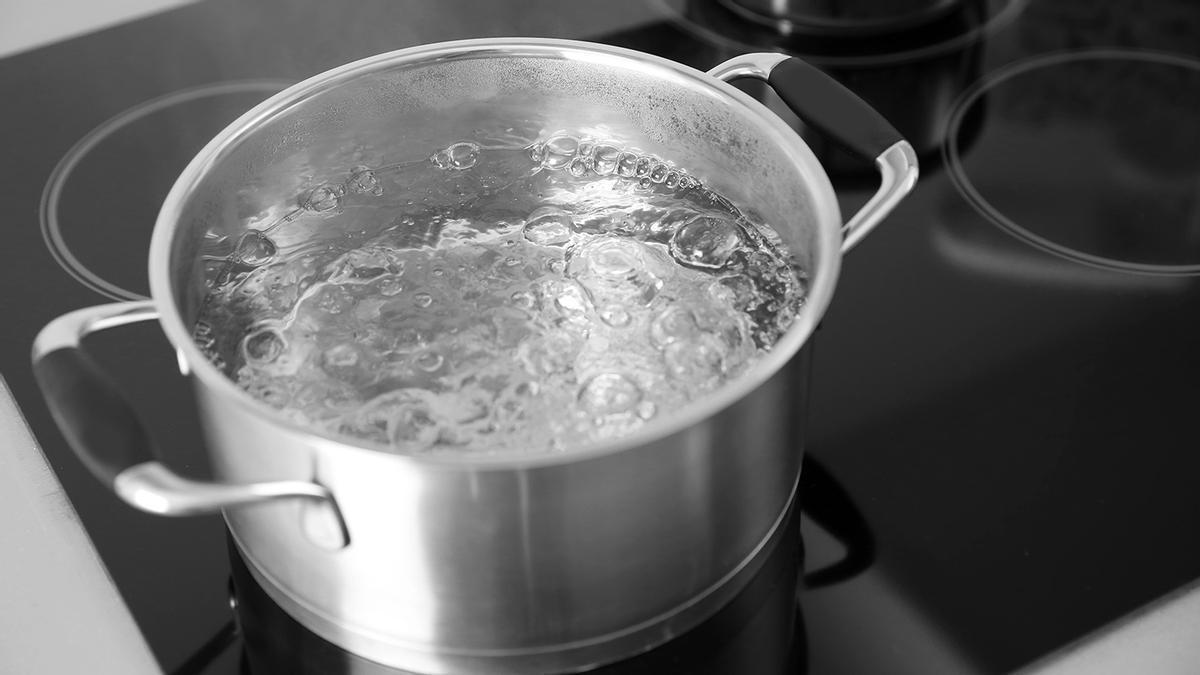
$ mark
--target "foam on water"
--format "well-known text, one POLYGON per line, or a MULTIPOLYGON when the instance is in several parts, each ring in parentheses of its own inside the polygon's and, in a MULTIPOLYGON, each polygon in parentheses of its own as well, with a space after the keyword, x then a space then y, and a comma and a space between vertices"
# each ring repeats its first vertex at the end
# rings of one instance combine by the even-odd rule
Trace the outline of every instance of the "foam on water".
POLYGON ((621 149, 613 144, 557 134, 525 147, 486 146, 464 140, 433 152, 427 159, 378 167, 354 166, 343 183, 317 186, 297 200, 298 208, 270 226, 246 233, 209 267, 210 292, 194 333, 199 347, 246 391, 304 424, 338 435, 383 445, 397 452, 533 453, 562 451, 625 434, 710 392, 743 372, 785 332, 803 303, 806 281, 768 227, 749 222, 732 204, 677 167, 659 158, 621 149), (306 219, 322 220, 320 235, 299 245, 277 246, 271 233, 306 219))

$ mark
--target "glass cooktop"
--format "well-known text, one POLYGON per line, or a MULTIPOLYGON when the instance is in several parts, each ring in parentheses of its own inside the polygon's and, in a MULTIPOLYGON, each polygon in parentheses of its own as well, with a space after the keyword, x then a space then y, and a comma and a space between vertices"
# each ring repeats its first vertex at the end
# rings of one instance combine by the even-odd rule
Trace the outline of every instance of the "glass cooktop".
MULTIPOLYGON (((747 51, 784 51, 805 57, 869 100, 914 144, 923 175, 908 200, 847 257, 831 309, 813 341, 813 371, 798 535, 725 611, 663 649, 600 673, 999 673, 1037 667, 1048 657, 1199 577, 1200 460, 1191 423, 1200 386, 1200 87, 1200 6, 1190 0, 1086 2, 1082 0, 909 0, 903 3, 664 0, 409 3, 204 0, 0 59, 1 178, 6 216, 0 253, 0 371, 160 668, 176 673, 386 672, 309 636, 249 583, 218 518, 162 519, 127 508, 87 473, 63 442, 33 383, 28 356, 34 335, 49 319, 74 308, 146 295, 146 253, 155 213, 176 175, 207 140, 243 111, 294 81, 367 55, 445 39, 519 35, 588 39, 650 52, 703 69, 747 51)), ((96 336, 95 351, 135 400, 173 467, 196 477, 207 472, 190 394, 158 329, 148 323, 96 336)), ((846 214, 874 192, 875 172, 803 127, 768 90, 748 88, 803 134, 828 168, 846 214)))

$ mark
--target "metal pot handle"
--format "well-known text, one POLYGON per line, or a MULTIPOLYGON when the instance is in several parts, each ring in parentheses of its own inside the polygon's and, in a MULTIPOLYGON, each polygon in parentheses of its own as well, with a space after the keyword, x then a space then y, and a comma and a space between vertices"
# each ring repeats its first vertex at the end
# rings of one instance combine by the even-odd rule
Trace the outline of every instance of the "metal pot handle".
POLYGON ((855 154, 874 161, 881 176, 880 188, 872 197, 843 227, 843 253, 850 250, 885 217, 914 186, 918 175, 917 158, 911 145, 871 106, 825 73, 799 59, 778 53, 751 53, 732 58, 709 71, 709 75, 725 81, 748 77, 766 81, 787 105, 806 123, 855 154))
POLYGON ((33 348, 33 371, 52 415, 73 450, 91 472, 130 505, 155 514, 173 516, 213 513, 222 509, 284 498, 301 498, 313 502, 304 512, 302 526, 309 538, 324 548, 337 549, 348 545, 347 529, 330 491, 317 483, 302 481, 281 481, 239 484, 196 481, 179 476, 155 458, 154 445, 138 416, 114 382, 96 365, 79 343, 90 333, 158 317, 150 300, 107 304, 73 311, 48 323, 36 337, 33 348))

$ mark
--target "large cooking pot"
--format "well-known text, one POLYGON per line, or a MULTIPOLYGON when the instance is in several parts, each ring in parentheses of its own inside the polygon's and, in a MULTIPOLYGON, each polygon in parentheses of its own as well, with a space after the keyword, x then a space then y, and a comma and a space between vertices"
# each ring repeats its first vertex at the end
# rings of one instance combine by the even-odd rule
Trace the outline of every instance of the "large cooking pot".
POLYGON ((249 111, 212 140, 184 170, 163 204, 153 235, 148 266, 153 300, 99 306, 66 314, 43 328, 34 345, 35 373, 62 432, 85 463, 121 497, 140 509, 169 516, 223 511, 233 538, 255 578, 275 601, 312 631, 338 645, 383 664, 424 672, 506 673, 580 670, 652 648, 712 614, 752 576, 795 497, 801 459, 800 424, 806 360, 801 350, 830 302, 842 254, 880 221, 914 185, 917 171, 913 151, 886 122, 853 95, 804 63, 775 54, 752 54, 730 60, 707 74, 646 54, 595 44, 543 39, 490 39, 416 47, 361 60, 298 83, 249 111), (777 230, 809 275, 810 293, 798 319, 766 357, 722 389, 614 441, 537 456, 403 456, 303 428, 243 391, 203 356, 191 334, 205 292, 204 242, 241 235, 265 205, 293 204, 323 182, 344 177, 347 147, 372 147, 384 161, 405 161, 459 140, 481 124, 510 119, 532 122, 548 133, 570 129, 670 159, 736 204, 749 205, 777 230), (132 408, 81 349, 81 337, 98 330, 157 317, 195 389, 216 483, 185 479, 160 464, 132 408), (766 79, 808 121, 876 163, 883 179, 878 193, 844 225, 828 178, 804 142, 774 115, 726 81, 741 77, 766 79))

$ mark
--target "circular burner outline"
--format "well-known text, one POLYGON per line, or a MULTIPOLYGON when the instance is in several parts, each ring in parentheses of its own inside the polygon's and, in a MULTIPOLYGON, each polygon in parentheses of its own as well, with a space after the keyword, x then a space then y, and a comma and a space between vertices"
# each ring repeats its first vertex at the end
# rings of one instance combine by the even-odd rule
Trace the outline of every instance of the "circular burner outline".
MULTIPOLYGON (((1006 0, 1006 4, 997 12, 975 28, 938 43, 904 51, 863 56, 826 56, 790 51, 786 52, 813 64, 828 67, 861 67, 909 63, 939 56, 964 48, 978 41, 988 34, 996 32, 1013 21, 1032 0, 1006 0)), ((651 0, 672 22, 702 39, 727 47, 740 50, 761 51, 762 47, 726 37, 714 30, 700 25, 686 18, 671 4, 673 0, 651 0)), ((786 51, 780 48, 771 47, 771 51, 786 51)))
POLYGON ((175 105, 198 99, 234 93, 260 92, 272 95, 290 86, 293 82, 281 80, 242 80, 203 85, 173 92, 138 104, 101 123, 73 145, 54 167, 43 190, 39 208, 39 223, 44 242, 55 260, 66 272, 86 287, 114 300, 145 300, 147 297, 116 285, 102 278, 86 266, 72 253, 63 236, 58 214, 59 198, 72 173, 89 151, 115 132, 142 118, 175 105))
POLYGON ((986 200, 968 177, 961 157, 958 139, 964 119, 971 108, 981 97, 996 86, 1025 73, 1041 68, 1088 60, 1133 60, 1156 64, 1183 67, 1200 73, 1200 60, 1175 53, 1132 49, 1096 48, 1090 49, 1059 51, 1032 57, 1009 64, 977 82, 961 96, 954 106, 948 121, 942 149, 942 155, 948 176, 963 197, 983 216, 1009 234, 1043 251, 1094 267, 1131 273, 1161 276, 1200 276, 1200 263, 1181 265, 1165 265, 1132 262, 1086 253, 1043 237, 1019 225, 986 200))

